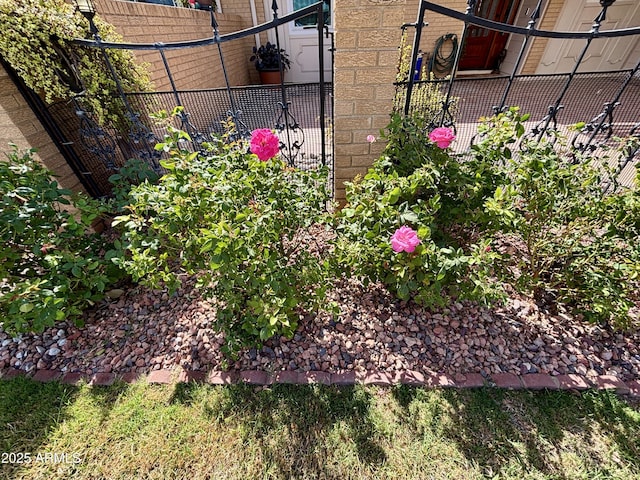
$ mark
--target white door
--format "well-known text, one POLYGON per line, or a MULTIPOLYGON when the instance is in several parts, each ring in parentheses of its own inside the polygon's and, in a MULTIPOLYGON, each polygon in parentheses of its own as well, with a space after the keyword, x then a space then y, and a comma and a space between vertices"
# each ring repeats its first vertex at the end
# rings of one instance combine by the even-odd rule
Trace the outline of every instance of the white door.
MULTIPOLYGON (((593 40, 578 71, 582 72, 620 70, 634 67, 640 59, 640 40, 636 35, 611 39, 602 38, 593 40)), ((540 74, 557 73, 566 73, 571 72, 587 40, 568 40, 550 39, 536 72, 540 74)), ((590 30, 595 19, 602 9, 599 0, 566 0, 555 27, 555 31, 577 31, 584 32, 590 30)), ((640 2, 636 0, 618 0, 607 10, 607 16, 601 27, 600 31, 640 26, 640 2)))
MULTIPOLYGON (((311 15, 282 26, 280 30, 284 47, 289 55, 291 62, 291 67, 285 77, 286 82, 301 83, 313 83, 319 81, 319 52, 317 22, 316 15, 311 15)), ((331 38, 323 35, 324 47, 324 80, 327 82, 331 81, 331 38)), ((319 0, 286 0, 281 2, 284 10, 283 15, 308 6, 319 0)), ((325 24, 327 24, 332 32, 332 9, 330 0, 325 0, 324 11, 325 24)))

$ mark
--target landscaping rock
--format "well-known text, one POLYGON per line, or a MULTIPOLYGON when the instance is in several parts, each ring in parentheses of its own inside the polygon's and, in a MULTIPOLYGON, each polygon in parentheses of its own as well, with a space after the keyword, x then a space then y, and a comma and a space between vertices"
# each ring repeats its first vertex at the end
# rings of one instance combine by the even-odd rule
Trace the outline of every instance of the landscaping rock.
MULTIPOLYGON (((241 351, 237 360, 229 365, 232 370, 243 371, 259 368, 264 370, 305 372, 319 370, 333 374, 374 370, 400 374, 407 371, 429 374, 434 371, 444 375, 535 374, 598 376, 613 375, 624 381, 640 379, 640 334, 636 332, 613 334, 569 316, 551 315, 540 311, 528 298, 515 294, 505 305, 488 308, 466 301, 457 301, 448 308, 430 311, 410 302, 398 302, 380 285, 363 286, 354 280, 343 280, 330 291, 328 300, 339 304, 340 316, 327 313, 302 318, 293 339, 277 338, 268 341, 264 348, 241 351)), ((90 376, 97 372, 121 374, 170 370, 181 365, 191 371, 222 371, 227 363, 220 350, 225 337, 211 329, 211 320, 215 315, 215 306, 200 298, 193 289, 194 279, 186 279, 178 295, 169 297, 164 291, 136 287, 123 292, 117 303, 106 301, 85 314, 85 327, 79 328, 64 323, 39 335, 25 335, 13 340, 0 331, 0 368, 43 369, 85 373, 90 376)))

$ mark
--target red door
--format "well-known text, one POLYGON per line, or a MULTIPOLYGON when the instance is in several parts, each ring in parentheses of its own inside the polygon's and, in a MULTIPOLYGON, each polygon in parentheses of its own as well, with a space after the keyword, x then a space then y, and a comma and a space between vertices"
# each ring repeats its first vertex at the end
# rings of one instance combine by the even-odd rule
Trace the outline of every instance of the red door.
MULTIPOLYGON (((472 25, 468 29, 462 56, 459 66, 459 70, 477 70, 496 69, 499 62, 500 56, 506 45, 509 35, 507 34, 472 25)), ((521 0, 478 0, 476 7, 476 16, 504 23, 513 23, 521 0)))

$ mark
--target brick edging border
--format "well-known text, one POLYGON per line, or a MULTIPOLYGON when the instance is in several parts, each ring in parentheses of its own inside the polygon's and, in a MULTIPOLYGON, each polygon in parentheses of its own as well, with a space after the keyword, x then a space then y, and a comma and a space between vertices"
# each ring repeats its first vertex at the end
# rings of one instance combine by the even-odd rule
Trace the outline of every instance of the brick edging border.
POLYGON ((65 373, 55 370, 40 370, 30 373, 11 368, 0 371, 0 379, 10 379, 19 376, 26 376, 38 382, 59 381, 66 384, 74 384, 85 380, 89 385, 102 386, 112 385, 116 380, 132 383, 144 377, 149 384, 168 384, 195 381, 216 385, 244 383, 259 386, 278 384, 303 384, 352 385, 356 384, 386 386, 402 384, 435 388, 478 388, 486 386, 514 390, 585 390, 589 389, 606 390, 613 390, 620 395, 640 398, 640 380, 633 380, 625 382, 612 375, 601 375, 592 380, 576 374, 571 374, 555 376, 537 373, 520 375, 508 373, 495 374, 488 377, 476 373, 468 374, 459 374, 453 377, 447 374, 431 373, 426 374, 418 371, 390 372, 379 371, 332 373, 317 371, 300 372, 286 371, 271 373, 259 370, 235 371, 213 371, 209 372, 178 370, 154 370, 147 374, 131 373, 118 374, 110 373, 98 373, 91 375, 79 373, 65 373))

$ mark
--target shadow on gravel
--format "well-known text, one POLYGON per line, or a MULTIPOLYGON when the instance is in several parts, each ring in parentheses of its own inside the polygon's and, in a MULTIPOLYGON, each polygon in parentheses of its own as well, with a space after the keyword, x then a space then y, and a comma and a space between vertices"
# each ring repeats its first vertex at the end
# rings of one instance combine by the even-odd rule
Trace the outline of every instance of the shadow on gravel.
POLYGON ((402 408, 402 420, 415 428, 417 436, 436 435, 446 441, 453 442, 471 463, 478 465, 485 476, 492 478, 512 475, 516 472, 539 472, 547 476, 560 479, 571 478, 580 470, 591 478, 609 478, 611 467, 622 467, 634 472, 640 472, 640 410, 618 398, 614 393, 589 391, 578 394, 567 392, 538 392, 522 391, 514 392, 497 389, 457 390, 427 390, 401 386, 393 389, 393 396, 402 408), (567 462, 573 470, 566 476, 567 462))
MULTIPOLYGON (((338 465, 327 465, 327 460, 333 456, 327 449, 344 445, 347 450, 352 449, 360 462, 374 469, 385 462, 386 454, 383 448, 374 441, 376 428, 370 412, 372 403, 371 392, 359 387, 329 387, 318 385, 301 386, 277 385, 267 388, 244 385, 221 386, 220 396, 206 405, 204 415, 213 421, 235 426, 241 434, 243 444, 260 451, 264 464, 274 471, 276 478, 319 478, 342 480, 338 465)), ((177 387, 172 399, 176 403, 190 404, 197 387, 184 384, 177 387)))

